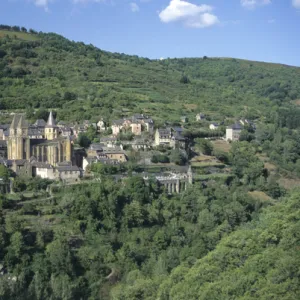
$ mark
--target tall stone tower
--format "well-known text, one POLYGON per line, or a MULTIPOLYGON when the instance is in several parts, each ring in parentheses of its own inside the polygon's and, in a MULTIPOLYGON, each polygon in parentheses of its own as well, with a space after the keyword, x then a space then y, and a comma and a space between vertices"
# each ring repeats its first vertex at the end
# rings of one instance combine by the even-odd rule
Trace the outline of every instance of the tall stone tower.
POLYGON ((68 161, 72 161, 72 146, 70 137, 67 137, 66 141, 65 142, 65 160, 68 161))
POLYGON ((58 126, 57 128, 52 112, 52 110, 49 115, 47 123, 45 127, 45 136, 47 140, 52 140, 57 138, 58 136, 58 126))
POLYGON ((21 159, 29 159, 30 157, 30 141, 28 138, 28 124, 23 115, 14 115, 13 120, 10 126, 10 133, 8 143, 8 159, 14 160, 21 159))

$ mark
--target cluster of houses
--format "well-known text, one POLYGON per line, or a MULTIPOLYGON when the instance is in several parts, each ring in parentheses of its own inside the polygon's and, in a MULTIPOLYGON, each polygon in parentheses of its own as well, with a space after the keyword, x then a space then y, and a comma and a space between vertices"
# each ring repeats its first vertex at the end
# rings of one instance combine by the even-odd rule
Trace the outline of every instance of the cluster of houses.
POLYGON ((143 130, 149 133, 150 134, 152 134, 154 129, 154 123, 152 119, 142 114, 136 114, 131 117, 132 118, 126 118, 112 121, 112 127, 111 125, 112 133, 115 137, 116 136, 122 132, 129 132, 137 136, 142 134, 143 130))
MULTIPOLYGON (((146 151, 156 147, 167 147, 173 149, 181 149, 188 150, 188 141, 183 132, 183 126, 169 126, 162 128, 155 128, 153 118, 143 114, 135 114, 130 117, 112 121, 110 126, 102 119, 95 123, 86 120, 79 124, 68 124, 62 121, 56 123, 51 112, 47 122, 39 118, 34 124, 28 124, 23 115, 15 115, 11 124, 0 125, 0 162, 13 170, 17 175, 38 176, 54 180, 69 181, 76 181, 84 174, 93 163, 100 163, 108 165, 118 165, 127 161, 126 149, 146 151), (80 133, 86 133, 92 125, 101 136, 99 143, 92 143, 88 149, 75 148, 75 142, 80 133), (131 140, 120 140, 119 136, 124 133, 131 133, 131 140), (111 134, 102 136, 101 132, 107 134, 110 127, 111 134)), ((238 141, 242 131, 245 126, 254 124, 247 120, 241 120, 226 128, 225 141, 238 141)), ((220 130, 220 124, 213 122, 208 124, 209 130, 220 130)), ((206 121, 206 116, 200 112, 196 117, 196 121, 206 121)), ((179 185, 171 185, 167 188, 179 190, 179 185)), ((188 119, 184 115, 181 119, 181 123, 187 123, 188 119)))

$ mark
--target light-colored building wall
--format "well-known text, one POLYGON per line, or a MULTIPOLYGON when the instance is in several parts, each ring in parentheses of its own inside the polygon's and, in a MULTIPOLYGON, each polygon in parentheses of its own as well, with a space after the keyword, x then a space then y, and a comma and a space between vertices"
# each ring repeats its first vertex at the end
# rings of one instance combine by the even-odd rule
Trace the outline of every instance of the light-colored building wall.
POLYGON ((54 168, 44 168, 40 167, 42 168, 37 167, 36 170, 36 176, 38 176, 44 179, 49 179, 53 180, 57 179, 57 175, 54 168))
POLYGON ((153 134, 154 127, 153 123, 144 122, 146 123, 142 124, 145 126, 147 132, 150 132, 148 133, 153 134))
POLYGON ((104 154, 109 158, 113 160, 116 160, 120 162, 126 162, 127 160, 127 158, 125 154, 121 152, 111 153, 112 152, 108 152, 104 154))
POLYGON ((160 134, 158 128, 155 133, 155 140, 154 144, 155 146, 164 145, 170 145, 172 148, 174 144, 174 141, 171 136, 169 137, 162 138, 160 134))
POLYGON ((83 158, 83 165, 82 163, 83 170, 87 171, 86 170, 86 169, 89 165, 90 164, 89 160, 88 160, 85 158, 83 158))
POLYGON ((74 170, 70 171, 57 171, 58 174, 58 178, 62 180, 63 181, 75 181, 79 179, 81 174, 79 170, 77 171, 73 171, 74 170))
POLYGON ((142 129, 142 128, 141 124, 137 123, 133 123, 130 125, 132 133, 135 135, 141 135, 142 129))
POLYGON ((105 124, 103 120, 99 120, 101 121, 98 121, 97 126, 97 130, 100 132, 102 132, 106 130, 106 128, 105 124))
POLYGON ((155 133, 154 145, 157 146, 160 144, 160 137, 159 132, 157 129, 155 133))
POLYGON ((238 141, 240 137, 241 131, 240 129, 236 130, 238 129, 227 128, 226 131, 226 140, 229 141, 238 141))
POLYGON ((112 130, 112 134, 114 135, 118 135, 120 132, 122 128, 122 126, 117 125, 113 125, 111 126, 112 130))
POLYGON ((219 127, 219 126, 214 124, 210 124, 209 127, 209 129, 213 130, 217 130, 219 127))

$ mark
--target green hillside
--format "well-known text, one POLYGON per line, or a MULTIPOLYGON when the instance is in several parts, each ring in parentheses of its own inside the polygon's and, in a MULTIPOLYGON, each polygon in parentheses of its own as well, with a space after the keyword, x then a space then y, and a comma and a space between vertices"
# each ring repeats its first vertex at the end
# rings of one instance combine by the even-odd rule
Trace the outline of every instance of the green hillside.
POLYGON ((151 278, 146 276, 119 286, 113 290, 113 299, 155 299, 165 300, 170 299, 175 300, 188 299, 192 300, 231 299, 277 299, 292 300, 300 298, 300 281, 299 248, 300 244, 299 233, 300 216, 299 205, 299 189, 279 205, 265 209, 258 219, 242 227, 235 232, 230 234, 222 239, 216 248, 202 259, 193 261, 192 258, 173 270, 170 276, 155 276, 151 278))
MULTIPOLYGON (((128 162, 108 166, 98 162, 87 168, 85 176, 69 184, 60 178, 55 181, 13 172, 2 159, 0 165, 0 300, 196 300, 292 300, 300 299, 300 190, 291 188, 299 185, 300 166, 300 68, 281 65, 226 58, 191 58, 156 60, 103 51, 91 45, 73 42, 53 33, 39 33, 24 28, 0 25, 0 124, 9 122, 11 116, 2 112, 26 111, 28 119, 47 118, 49 109, 56 110, 57 120, 69 121, 98 120, 102 117, 109 122, 115 118, 142 112, 151 115, 157 128, 167 121, 176 124, 184 114, 189 117, 183 132, 191 151, 154 146, 149 150, 139 151, 124 147, 128 162), (170 194, 155 176, 156 171, 162 175, 172 166, 173 170, 187 169, 190 163, 194 181, 179 193, 170 194), (212 141, 204 137, 221 136, 228 125, 240 116, 255 121, 243 127, 239 141, 229 143, 221 139, 212 141), (207 129, 211 121, 225 121, 220 130, 214 131, 207 129), (207 114, 206 120, 195 123, 195 115, 200 112, 207 114), (11 184, 14 193, 5 193, 11 184), (153 163, 146 165, 146 154, 153 163)), ((91 126, 75 140, 75 146, 85 139, 83 148, 109 134, 109 130, 100 134, 91 126)), ((132 136, 124 133, 118 136, 120 142, 132 136)))
POLYGON ((79 120, 102 116, 109 119, 120 116, 121 108, 129 109, 129 112, 147 112, 157 119, 169 118, 177 120, 180 115, 185 114, 194 118, 196 111, 206 112, 219 119, 239 116, 258 117, 276 106, 300 98, 299 68, 280 65, 232 59, 210 58, 193 58, 154 60, 121 54, 105 52, 93 46, 70 41, 56 34, 14 32, 3 29, 0 33, 0 109, 33 108, 60 108, 57 118, 79 120))

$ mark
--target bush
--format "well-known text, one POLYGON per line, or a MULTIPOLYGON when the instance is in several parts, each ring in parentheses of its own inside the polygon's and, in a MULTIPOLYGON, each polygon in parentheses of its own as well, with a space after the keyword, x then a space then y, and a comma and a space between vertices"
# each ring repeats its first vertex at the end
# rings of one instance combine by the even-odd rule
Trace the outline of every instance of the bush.
POLYGON ((170 161, 169 157, 167 155, 159 154, 157 155, 153 155, 151 159, 151 162, 154 163, 169 163, 170 161))
POLYGON ((195 141, 197 149, 198 147, 200 151, 205 155, 211 155, 213 151, 213 146, 211 142, 209 140, 197 138, 195 141))
POLYGON ((186 153, 185 154, 182 150, 176 149, 177 150, 172 150, 170 156, 170 161, 178 165, 185 165, 188 159, 186 153))

